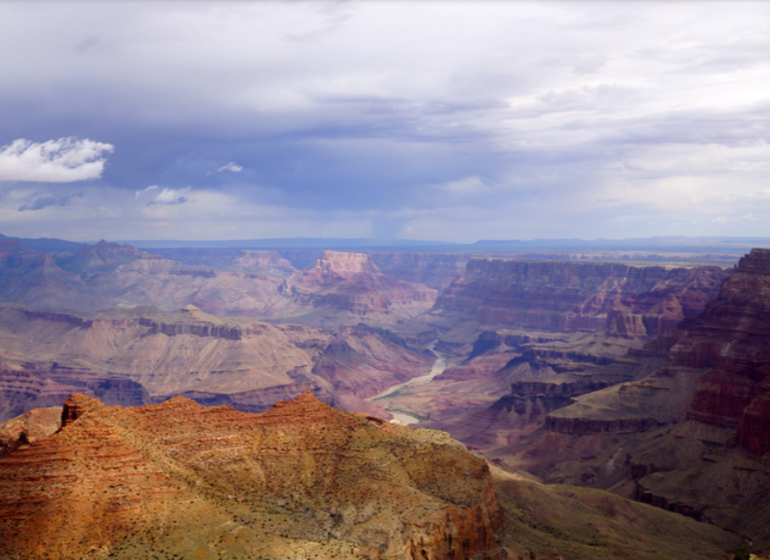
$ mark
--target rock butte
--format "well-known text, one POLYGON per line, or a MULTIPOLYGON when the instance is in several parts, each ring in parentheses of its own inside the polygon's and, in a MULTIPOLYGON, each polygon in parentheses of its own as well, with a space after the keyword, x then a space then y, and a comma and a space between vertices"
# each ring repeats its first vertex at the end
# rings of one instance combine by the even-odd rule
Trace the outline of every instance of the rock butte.
POLYGON ((357 324, 363 320, 370 325, 389 325, 421 315, 432 307, 437 297, 437 291, 420 284, 415 284, 384 275, 368 255, 359 253, 347 253, 325 250, 312 269, 299 272, 283 282, 263 315, 285 322, 292 322, 320 327, 357 324))
POLYGON ((226 549, 252 557, 288 558, 300 553, 301 557, 423 560, 489 558, 495 555, 495 531, 500 528, 501 516, 487 465, 441 432, 404 429, 372 416, 340 412, 305 393, 262 414, 242 413, 227 407, 204 407, 180 396, 158 405, 133 408, 109 407, 86 395, 72 395, 62 411, 62 430, 21 448, 0 460, 0 532, 3 536, 4 558, 131 558, 160 553, 213 559, 226 549))

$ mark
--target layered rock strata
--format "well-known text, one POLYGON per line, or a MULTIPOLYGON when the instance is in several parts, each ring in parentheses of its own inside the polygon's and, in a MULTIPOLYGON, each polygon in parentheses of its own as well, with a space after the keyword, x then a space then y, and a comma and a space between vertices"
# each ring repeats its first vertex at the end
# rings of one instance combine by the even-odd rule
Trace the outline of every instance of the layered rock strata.
POLYGON ((282 398, 290 398, 311 388, 321 399, 347 410, 365 410, 388 417, 382 408, 364 400, 390 386, 401 383, 430 370, 431 359, 384 330, 349 326, 334 333, 298 326, 223 319, 206 314, 192 305, 173 315, 149 308, 100 313, 85 317, 76 314, 33 311, 16 307, 0 307, 0 355, 18 364, 0 373, 0 419, 12 418, 34 407, 60 405, 71 392, 79 392, 98 397, 109 404, 132 406, 151 402, 159 397, 186 394, 202 402, 226 404, 252 412, 261 412, 282 398))
POLYGON ((547 427, 499 454, 512 464, 525 467, 548 480, 609 488, 646 502, 713 523, 745 535, 764 547, 770 547, 770 510, 765 499, 770 491, 770 460, 766 426, 770 425, 768 389, 770 374, 770 250, 756 249, 742 259, 716 296, 700 314, 685 320, 663 345, 668 348, 666 363, 646 377, 576 397, 574 404, 549 413, 547 427))
POLYGON ((139 250, 133 246, 103 242, 81 249, 77 254, 63 253, 52 254, 18 250, 0 253, 0 301, 19 303, 38 309, 69 309, 87 311, 125 306, 150 305, 167 310, 178 309, 188 304, 194 304, 211 313, 257 316, 264 308, 267 301, 275 292, 283 278, 270 275, 275 267, 271 262, 265 262, 266 271, 253 266, 251 270, 219 270, 204 266, 190 266, 139 250))
POLYGON ((54 433, 61 427, 62 413, 62 407, 51 407, 34 409, 20 416, 8 420, 0 425, 0 458, 11 453, 21 446, 30 444, 54 433))
MULTIPOLYGON (((678 322, 701 311, 707 300, 714 295, 728 272, 716 267, 676 268, 631 266, 624 264, 519 260, 472 257, 465 272, 439 298, 428 319, 442 330, 437 348, 456 356, 451 367, 420 392, 439 392, 435 384, 443 384, 442 398, 467 402, 466 395, 478 395, 472 408, 460 409, 444 405, 443 410, 432 409, 429 424, 447 430, 467 444, 478 447, 508 444, 547 423, 555 429, 631 430, 640 424, 635 420, 602 427, 583 420, 580 426, 546 415, 572 403, 579 395, 644 377, 658 358, 641 365, 625 357, 631 352, 640 351, 649 338, 670 332, 678 322)), ((644 425, 658 425, 653 419, 644 425)))
POLYGON ((285 322, 292 322, 320 327, 336 327, 340 325, 356 325, 362 322, 373 326, 393 324, 415 317, 429 310, 435 301, 438 292, 425 286, 402 281, 383 274, 367 254, 325 251, 313 268, 296 274, 282 283, 264 316, 285 322))
POLYGON ((462 274, 465 269, 470 256, 463 253, 421 253, 404 251, 402 252, 371 252, 370 256, 372 260, 384 274, 407 282, 423 284, 440 292, 447 288, 450 284, 462 274))
POLYGON ((483 325, 546 331, 568 332, 582 330, 600 330, 620 336, 655 336, 668 333, 685 317, 696 314, 716 292, 728 272, 716 267, 697 267, 690 269, 656 267, 635 267, 623 264, 540 261, 523 261, 474 257, 469 261, 465 273, 446 290, 437 301, 435 309, 439 315, 461 316, 483 325))
POLYGON ((136 408, 108 407, 89 397, 75 395, 65 403, 63 426, 58 433, 21 448, 0 461, 0 533, 4 535, 3 558, 137 558, 157 555, 207 558, 238 555, 278 558, 296 557, 433 560, 500 557, 495 552, 495 532, 501 527, 501 516, 487 465, 441 433, 411 430, 388 424, 375 417, 347 414, 331 408, 306 393, 291 401, 283 401, 265 414, 253 415, 222 407, 207 408, 180 397, 156 406, 136 408))

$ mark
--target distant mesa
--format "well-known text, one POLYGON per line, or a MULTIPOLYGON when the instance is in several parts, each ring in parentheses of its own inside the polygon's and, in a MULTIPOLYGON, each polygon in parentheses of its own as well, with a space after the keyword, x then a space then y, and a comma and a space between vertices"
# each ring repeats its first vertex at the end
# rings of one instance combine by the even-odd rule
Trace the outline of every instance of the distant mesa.
POLYGON ((318 261, 315 266, 316 269, 324 271, 335 272, 342 274, 359 274, 363 273, 368 274, 381 274, 380 270, 372 261, 369 255, 358 253, 350 253, 326 250, 318 261))
POLYGON ((423 285, 410 283, 382 274, 369 255, 358 253, 344 253, 325 250, 312 269, 299 272, 283 281, 264 316, 282 322, 291 322, 318 327, 333 327, 343 325, 355 325, 361 322, 374 326, 387 326, 416 317, 428 311, 435 301, 438 292, 423 285))

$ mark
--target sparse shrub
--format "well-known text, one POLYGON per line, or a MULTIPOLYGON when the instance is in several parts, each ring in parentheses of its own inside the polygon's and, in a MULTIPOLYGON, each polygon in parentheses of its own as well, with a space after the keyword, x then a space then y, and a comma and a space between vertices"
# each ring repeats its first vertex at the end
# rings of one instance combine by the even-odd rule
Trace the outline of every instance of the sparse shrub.
POLYGON ((745 547, 741 547, 735 551, 733 555, 732 560, 750 560, 750 554, 749 550, 745 547))

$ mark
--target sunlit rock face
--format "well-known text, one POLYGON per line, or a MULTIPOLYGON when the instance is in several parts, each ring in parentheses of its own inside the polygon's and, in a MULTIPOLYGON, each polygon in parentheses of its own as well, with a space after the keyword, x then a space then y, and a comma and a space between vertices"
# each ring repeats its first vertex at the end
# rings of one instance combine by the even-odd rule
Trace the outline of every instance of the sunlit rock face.
POLYGON ((383 274, 367 254, 325 251, 313 268, 296 274, 284 281, 279 288, 277 296, 271 300, 265 316, 277 320, 321 327, 337 327, 343 325, 355 325, 361 322, 375 326, 390 325, 419 316, 429 310, 434 304, 437 294, 436 290, 423 285, 406 282, 383 274))
POLYGON ((120 558, 136 558, 158 552, 195 558, 225 553, 274 558, 289 557, 456 560, 495 555, 495 533, 501 526, 501 515, 487 464, 441 432, 416 431, 389 424, 376 417, 340 412, 307 394, 279 403, 265 414, 248 414, 225 407, 204 407, 180 396, 158 405, 135 408, 109 407, 86 395, 74 395, 64 404, 62 430, 31 445, 22 446, 0 461, 0 531, 4 536, 4 558, 85 558, 97 553, 120 558))
POLYGON ((0 458, 11 453, 21 446, 30 444, 54 433, 61 427, 62 407, 48 407, 35 409, 0 424, 0 458))

